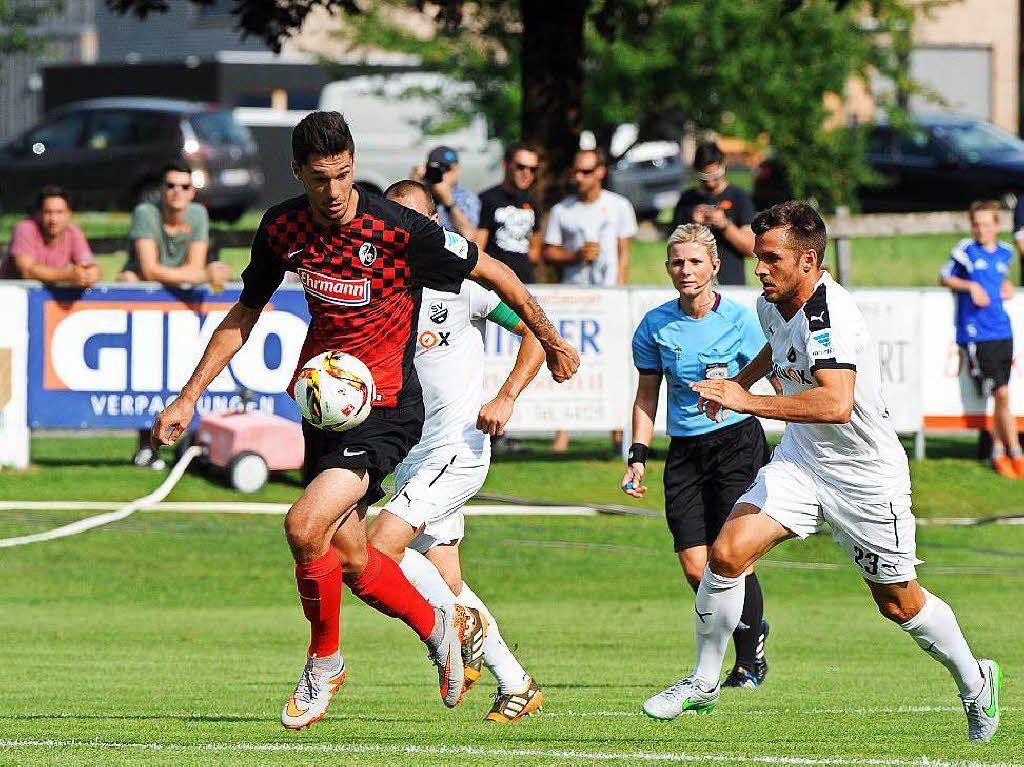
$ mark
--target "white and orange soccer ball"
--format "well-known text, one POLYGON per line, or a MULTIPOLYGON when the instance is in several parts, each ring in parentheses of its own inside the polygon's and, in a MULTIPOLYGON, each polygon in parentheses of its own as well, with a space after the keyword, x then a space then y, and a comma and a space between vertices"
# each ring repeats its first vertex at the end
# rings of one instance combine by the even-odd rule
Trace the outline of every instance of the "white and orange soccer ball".
POLYGON ((307 361, 299 372, 294 388, 295 400, 304 419, 313 425, 325 430, 336 431, 345 431, 360 425, 370 413, 376 392, 375 384, 370 370, 356 357, 340 351, 326 351, 307 361))

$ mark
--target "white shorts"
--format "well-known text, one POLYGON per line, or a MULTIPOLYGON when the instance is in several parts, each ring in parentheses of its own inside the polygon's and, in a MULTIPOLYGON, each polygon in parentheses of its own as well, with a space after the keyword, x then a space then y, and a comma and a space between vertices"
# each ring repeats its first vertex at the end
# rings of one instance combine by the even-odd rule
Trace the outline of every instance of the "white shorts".
POLYGON ((736 503, 752 504, 802 539, 821 530, 824 522, 829 522, 833 539, 846 553, 865 579, 879 583, 897 583, 917 579, 916 565, 921 563, 916 554, 916 527, 909 493, 880 504, 865 504, 850 500, 838 490, 822 482, 797 463, 784 459, 774 459, 760 469, 755 481, 736 503))
POLYGON ((429 460, 416 464, 400 463, 395 472, 396 493, 385 505, 385 509, 398 516, 417 529, 423 524, 424 529, 408 546, 422 553, 437 545, 453 543, 464 538, 464 523, 463 506, 480 490, 487 476, 489 461, 478 456, 460 453, 445 460, 429 460))

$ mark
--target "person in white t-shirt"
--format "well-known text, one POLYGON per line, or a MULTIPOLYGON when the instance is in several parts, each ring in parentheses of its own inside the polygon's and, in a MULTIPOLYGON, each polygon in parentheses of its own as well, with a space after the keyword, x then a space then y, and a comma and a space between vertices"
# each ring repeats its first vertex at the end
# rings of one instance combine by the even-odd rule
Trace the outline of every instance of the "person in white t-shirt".
POLYGON ((638 232, 634 209, 626 198, 602 187, 607 170, 603 151, 596 149, 577 152, 572 170, 572 180, 576 192, 558 203, 551 209, 544 237, 543 257, 546 262, 560 266, 563 271, 562 283, 567 284, 609 287, 626 284, 628 277, 630 240, 638 232))
POLYGON ((950 671, 958 687, 972 741, 989 741, 999 725, 1000 667, 993 661, 974 657, 948 604, 919 585, 908 464, 882 396, 877 350, 853 297, 820 267, 827 240, 824 221, 808 203, 790 201, 761 212, 754 220, 756 273, 764 289, 756 309, 767 343, 761 353, 734 377, 690 384, 699 395, 698 408, 716 422, 725 410, 788 422, 780 445, 736 504, 713 545, 695 601, 696 663, 692 674, 644 702, 644 712, 657 719, 671 719, 685 711, 709 711, 718 703, 721 667, 727 643, 739 620, 744 598, 744 571, 783 539, 807 537, 828 521, 834 539, 861 572, 882 615, 895 622, 950 671), (769 373, 780 379, 784 393, 774 396, 752 395, 748 388, 769 373))
MULTIPOLYGON (((493 292, 467 280, 456 294, 423 288, 419 314, 414 364, 423 392, 425 418, 421 438, 395 471, 395 493, 368 529, 368 543, 397 561, 406 577, 428 602, 437 607, 456 603, 475 606, 487 620, 488 630, 483 642, 483 661, 498 679, 498 692, 486 720, 505 723, 517 720, 540 708, 544 695, 504 642, 492 613, 463 580, 458 547, 465 533, 463 505, 479 491, 487 476, 490 460, 490 436, 499 436, 512 415, 516 398, 535 377, 545 359, 542 346, 517 315, 493 292), (495 398, 483 403, 484 325, 488 320, 523 337, 515 365, 495 398)), ((399 181, 386 191, 385 197, 437 221, 437 208, 427 188, 415 181, 399 181)), ((475 675, 466 672, 467 690, 480 676, 478 668, 475 675)))
MULTIPOLYGON (((630 254, 630 242, 637 232, 636 216, 632 204, 624 197, 602 187, 607 171, 606 160, 602 149, 577 151, 571 173, 576 192, 558 203, 551 209, 544 237, 543 260, 562 268, 562 284, 585 286, 612 287, 627 284, 630 254)), ((553 452, 566 452, 569 443, 567 431, 558 430, 551 448, 553 452)), ((617 453, 621 448, 622 432, 617 430, 611 435, 617 453)))

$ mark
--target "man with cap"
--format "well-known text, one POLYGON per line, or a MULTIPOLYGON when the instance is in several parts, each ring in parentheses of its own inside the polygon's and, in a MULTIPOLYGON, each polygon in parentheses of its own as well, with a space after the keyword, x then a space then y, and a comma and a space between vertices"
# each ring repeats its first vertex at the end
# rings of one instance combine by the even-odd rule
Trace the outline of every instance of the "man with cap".
POLYGON ((729 183, 725 176, 725 155, 713 141, 699 143, 696 149, 693 164, 698 180, 697 186, 684 191, 676 206, 670 231, 681 225, 695 223, 709 227, 714 235, 721 264, 717 279, 721 285, 743 285, 746 281, 746 258, 753 259, 754 234, 750 225, 754 217, 755 210, 752 199, 746 191, 729 183))
POLYGON ((430 188, 438 208, 438 222, 445 229, 453 231, 470 240, 475 240, 480 214, 481 206, 480 197, 457 183, 461 169, 457 152, 453 148, 441 145, 431 150, 428 155, 425 168, 414 171, 414 178, 421 181, 430 188))

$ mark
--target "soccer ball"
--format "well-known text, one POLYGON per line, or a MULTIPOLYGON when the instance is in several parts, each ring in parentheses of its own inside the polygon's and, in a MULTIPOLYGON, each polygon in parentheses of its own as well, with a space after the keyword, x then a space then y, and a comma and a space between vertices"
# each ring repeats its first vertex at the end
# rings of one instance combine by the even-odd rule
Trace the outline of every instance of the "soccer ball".
POLYGON ((376 392, 375 384, 370 370, 356 357, 340 351, 328 351, 320 354, 305 363, 299 373, 294 388, 294 398, 304 419, 322 429, 333 431, 345 431, 360 425, 370 413, 376 392))

